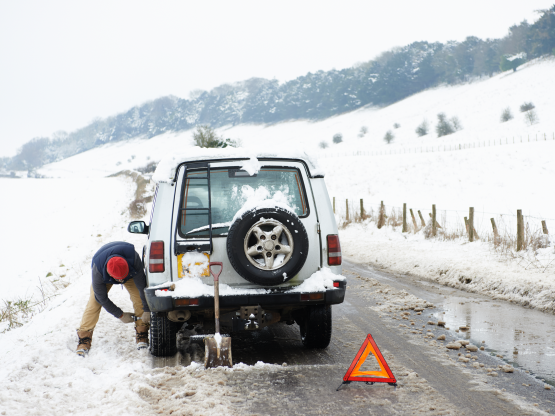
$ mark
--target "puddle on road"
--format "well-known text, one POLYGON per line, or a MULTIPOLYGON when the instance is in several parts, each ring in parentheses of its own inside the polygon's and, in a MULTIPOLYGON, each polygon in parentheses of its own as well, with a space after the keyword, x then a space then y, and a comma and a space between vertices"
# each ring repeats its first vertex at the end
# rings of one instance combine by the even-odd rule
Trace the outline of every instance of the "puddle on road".
POLYGON ((436 303, 437 307, 443 309, 443 313, 438 311, 432 314, 437 318, 446 321, 446 326, 454 330, 466 325, 471 328, 467 331, 460 331, 458 335, 463 339, 467 339, 477 346, 483 345, 490 354, 497 355, 502 355, 505 360, 517 367, 522 367, 541 379, 545 379, 550 384, 555 385, 555 316, 538 311, 511 304, 506 302, 451 294, 445 296, 443 300, 436 303))
POLYGON ((555 315, 545 313, 506 302, 492 299, 486 296, 463 291, 423 280, 417 280, 409 276, 398 277, 372 268, 368 266, 345 262, 344 267, 365 274, 382 282, 408 291, 414 295, 432 302, 437 307, 432 314, 437 318, 441 318, 452 331, 466 325, 471 328, 467 331, 461 331, 457 334, 463 339, 468 339, 473 345, 485 347, 485 351, 493 355, 502 355, 503 359, 517 367, 520 367, 555 387, 555 315))

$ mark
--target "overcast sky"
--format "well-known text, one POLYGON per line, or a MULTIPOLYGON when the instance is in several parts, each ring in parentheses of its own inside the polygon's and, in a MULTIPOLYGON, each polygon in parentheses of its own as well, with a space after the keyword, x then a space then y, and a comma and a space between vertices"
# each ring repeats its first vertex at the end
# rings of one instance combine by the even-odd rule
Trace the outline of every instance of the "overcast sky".
POLYGON ((0 1, 0 156, 12 156, 24 142, 38 136, 49 136, 57 130, 73 131, 97 117, 114 115, 146 101, 170 94, 185 98, 193 89, 210 89, 218 85, 255 77, 274 78, 285 81, 316 70, 340 69, 371 59, 386 50, 418 41, 461 41, 471 35, 483 38, 499 38, 508 33, 508 27, 525 19, 532 23, 539 15, 533 11, 550 7, 555 0, 483 0, 447 1, 443 0, 363 1, 290 0, 270 1, 170 1, 111 0, 105 1, 22 1, 0 1))

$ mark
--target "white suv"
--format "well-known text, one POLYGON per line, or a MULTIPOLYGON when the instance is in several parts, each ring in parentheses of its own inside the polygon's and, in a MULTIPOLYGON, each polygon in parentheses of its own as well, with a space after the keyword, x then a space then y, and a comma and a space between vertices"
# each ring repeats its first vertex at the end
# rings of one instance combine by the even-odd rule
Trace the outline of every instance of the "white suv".
POLYGON ((183 158, 173 156, 161 161, 153 178, 157 184, 149 226, 140 220, 129 224, 128 232, 148 234, 148 243, 143 252, 147 279, 146 298, 152 313, 150 335, 150 352, 156 356, 174 355, 176 351, 176 333, 183 324, 208 331, 214 327, 214 302, 213 279, 209 271, 209 262, 222 262, 223 267, 220 279, 220 322, 223 332, 231 333, 246 330, 257 330, 279 322, 298 323, 303 344, 311 348, 326 348, 331 338, 331 305, 343 303, 346 287, 341 265, 341 253, 336 222, 322 175, 307 156, 251 155, 243 153, 238 149, 196 149, 183 158))

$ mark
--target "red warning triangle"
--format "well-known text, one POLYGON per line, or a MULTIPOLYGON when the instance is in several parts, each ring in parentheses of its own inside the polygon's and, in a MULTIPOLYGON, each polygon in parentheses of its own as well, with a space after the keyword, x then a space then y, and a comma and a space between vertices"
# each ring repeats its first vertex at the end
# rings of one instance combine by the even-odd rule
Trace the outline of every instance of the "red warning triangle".
POLYGON ((396 380, 374 340, 370 334, 368 334, 351 365, 343 378, 344 382, 356 381, 371 382, 377 382, 396 383, 396 380), (370 353, 376 358, 380 368, 380 371, 361 371, 360 369, 370 353))

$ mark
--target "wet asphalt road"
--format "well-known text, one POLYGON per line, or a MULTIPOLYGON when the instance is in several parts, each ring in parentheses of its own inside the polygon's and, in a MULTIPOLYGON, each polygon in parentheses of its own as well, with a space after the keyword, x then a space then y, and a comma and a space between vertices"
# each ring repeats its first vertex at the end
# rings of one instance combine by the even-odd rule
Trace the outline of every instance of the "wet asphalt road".
POLYGON ((459 333, 459 337, 467 340, 476 345, 484 345, 487 352, 493 355, 502 355, 507 363, 527 371, 555 387, 555 315, 546 313, 508 302, 498 301, 483 295, 475 294, 447 287, 412 276, 398 276, 363 265, 348 263, 350 270, 360 273, 397 288, 406 290, 435 304, 434 317, 446 321, 446 326, 454 329, 467 325, 471 330, 459 333))
MULTIPOLYGON (((294 415, 348 414, 352 415, 435 414, 494 415, 542 414, 541 411, 555 413, 555 390, 545 390, 543 381, 521 369, 509 375, 498 371, 499 377, 488 377, 483 369, 475 369, 457 362, 459 352, 448 350, 440 343, 422 338, 430 330, 435 336, 445 333, 447 340, 470 338, 475 345, 481 345, 474 338, 486 334, 458 333, 435 326, 426 326, 427 321, 441 316, 454 323, 468 319, 468 310, 463 320, 451 303, 453 299, 476 306, 476 295, 448 288, 438 288, 409 277, 400 277, 362 265, 344 262, 344 274, 349 281, 345 303, 333 307, 333 333, 331 345, 323 351, 305 349, 302 345, 297 325, 276 325, 259 332, 243 333, 233 336, 233 362, 254 365, 259 362, 278 365, 255 367, 256 371, 235 370, 229 373, 227 385, 235 389, 245 401, 236 403, 237 414, 294 415), (367 385, 363 383, 352 383, 337 392, 343 376, 368 332, 372 335, 400 384, 397 389, 385 384, 367 385), (434 304, 435 308, 425 309, 421 315, 412 314, 413 327, 401 326, 400 314, 386 314, 370 309, 385 300, 374 292, 375 281, 412 294, 434 304), (422 333, 410 333, 412 328, 421 328, 422 333)), ((168 359, 154 359, 154 367, 176 364, 187 365, 192 361, 202 361, 204 351, 201 346, 189 344, 184 337, 179 355, 168 359)), ((501 350, 489 348, 474 354, 484 366, 496 369, 499 365, 508 363, 492 355, 501 350)))

